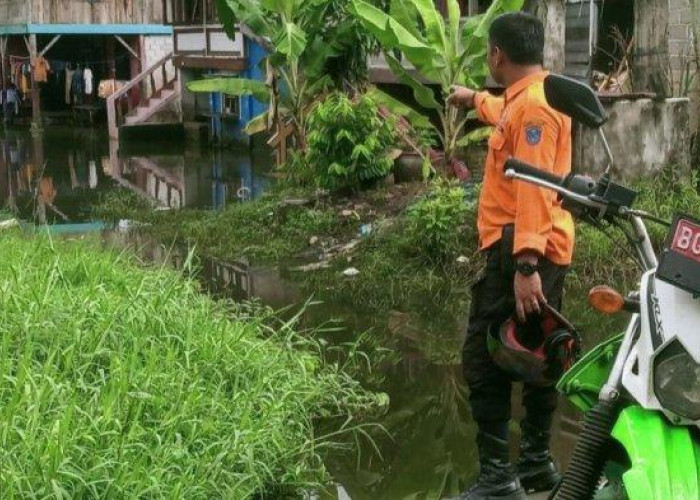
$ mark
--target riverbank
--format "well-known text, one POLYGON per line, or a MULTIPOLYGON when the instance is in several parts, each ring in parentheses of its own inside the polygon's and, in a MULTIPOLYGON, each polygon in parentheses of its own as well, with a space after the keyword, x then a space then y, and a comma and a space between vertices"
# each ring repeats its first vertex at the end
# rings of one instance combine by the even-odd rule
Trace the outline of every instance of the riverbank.
POLYGON ((30 238, 9 230, 0 239, 0 360, 0 483, 8 496, 121 497, 249 498, 254 497, 282 497, 322 486, 328 477, 319 454, 333 442, 314 433, 317 421, 342 421, 346 430, 357 417, 372 413, 385 404, 383 396, 367 392, 338 365, 324 360, 321 344, 296 334, 294 322, 281 323, 267 308, 218 302, 200 293, 198 284, 169 269, 138 267, 127 254, 100 250, 98 242, 30 238))
MULTIPOLYGON (((435 183, 430 185, 418 184, 383 187, 347 198, 320 196, 312 191, 276 189, 257 201, 233 205, 221 212, 191 211, 154 212, 132 200, 130 194, 119 194, 105 200, 97 211, 98 216, 106 220, 132 219, 143 224, 142 229, 166 244, 182 244, 223 260, 245 259, 280 266, 289 278, 301 283, 306 294, 335 302, 348 303, 376 317, 386 327, 409 320, 404 314, 413 314, 422 320, 412 328, 419 332, 435 333, 461 327, 469 307, 469 288, 483 264, 477 251, 476 212, 478 186, 466 187, 457 184, 435 183)), ((592 310, 573 303, 584 301, 588 288, 600 284, 608 284, 624 291, 636 284, 638 272, 625 250, 624 238, 618 234, 613 241, 594 228, 579 223, 575 261, 569 282, 570 315, 586 324, 592 310)), ((671 168, 655 176, 638 181, 634 186, 639 192, 637 207, 668 219, 677 211, 694 213, 700 205, 695 183, 682 178, 671 168)), ((446 345, 438 340, 446 364, 458 362, 459 345, 446 345)), ((652 236, 658 247, 662 244, 666 229, 651 225, 652 236)), ((420 341, 433 343, 435 336, 423 335, 420 341)))

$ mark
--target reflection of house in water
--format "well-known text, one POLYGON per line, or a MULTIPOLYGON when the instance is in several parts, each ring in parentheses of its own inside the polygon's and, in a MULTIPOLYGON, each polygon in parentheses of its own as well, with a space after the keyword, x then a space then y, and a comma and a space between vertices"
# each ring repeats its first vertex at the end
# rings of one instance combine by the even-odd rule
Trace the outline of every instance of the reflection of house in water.
POLYGON ((227 204, 256 198, 263 193, 269 181, 266 173, 271 166, 272 159, 265 152, 200 150, 171 152, 159 147, 149 147, 137 155, 120 154, 118 143, 107 141, 104 134, 91 131, 57 128, 46 130, 43 136, 33 137, 26 131, 6 131, 0 134, 0 207, 7 205, 28 220, 33 219, 42 178, 46 188, 50 181, 53 185, 50 201, 48 222, 82 222, 90 220, 92 210, 104 193, 118 186, 128 189, 164 208, 224 208, 227 204))
POLYGON ((264 173, 270 163, 270 159, 264 156, 258 157, 248 151, 237 154, 231 151, 207 151, 203 156, 198 158, 190 153, 169 156, 161 154, 147 157, 141 156, 121 158, 114 146, 110 152, 109 165, 109 175, 121 185, 165 208, 206 208, 223 209, 231 202, 246 201, 259 197, 268 183, 264 173))

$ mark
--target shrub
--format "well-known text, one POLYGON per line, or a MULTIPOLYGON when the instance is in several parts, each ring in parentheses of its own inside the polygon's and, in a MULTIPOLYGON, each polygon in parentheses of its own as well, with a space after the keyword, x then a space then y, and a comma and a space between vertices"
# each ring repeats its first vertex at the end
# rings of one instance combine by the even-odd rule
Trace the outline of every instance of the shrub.
POLYGON ((460 185, 449 183, 442 183, 436 185, 427 197, 417 202, 409 208, 406 217, 407 224, 406 231, 406 243, 428 260, 435 263, 444 263, 449 259, 457 256, 463 249, 467 248, 468 240, 472 240, 476 232, 475 224, 472 220, 475 213, 476 204, 472 202, 467 202, 465 190, 460 185))
POLYGON ((353 99, 341 93, 335 93, 330 95, 313 109, 308 120, 308 145, 307 160, 313 171, 318 185, 329 190, 349 189, 354 190, 366 186, 373 181, 385 177, 392 170, 393 160, 390 155, 390 149, 396 142, 394 123, 379 116, 377 104, 367 95, 361 95, 353 99))

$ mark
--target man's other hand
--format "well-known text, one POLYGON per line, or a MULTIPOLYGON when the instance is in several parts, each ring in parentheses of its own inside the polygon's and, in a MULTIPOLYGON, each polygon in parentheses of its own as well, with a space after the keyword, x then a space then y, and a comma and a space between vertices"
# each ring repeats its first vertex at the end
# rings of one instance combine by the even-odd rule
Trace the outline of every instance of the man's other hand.
POLYGON ((447 103, 456 107, 462 107, 470 109, 475 107, 474 99, 476 92, 468 88, 454 85, 450 89, 451 93, 447 99, 447 103))
POLYGON ((525 276, 517 272, 515 273, 514 288, 515 295, 517 316, 522 323, 526 323, 528 315, 541 313, 541 305, 548 303, 543 293, 542 286, 542 282, 539 273, 536 273, 531 276, 525 276))

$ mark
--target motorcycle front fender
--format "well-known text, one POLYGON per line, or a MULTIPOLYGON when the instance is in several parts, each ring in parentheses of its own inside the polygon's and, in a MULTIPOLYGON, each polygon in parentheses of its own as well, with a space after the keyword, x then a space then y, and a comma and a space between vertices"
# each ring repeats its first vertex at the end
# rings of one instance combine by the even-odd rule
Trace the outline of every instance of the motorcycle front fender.
POLYGON ((631 461, 631 467, 622 476, 629 500, 654 500, 663 499, 686 500, 700 500, 700 446, 688 427, 674 426, 660 414, 637 406, 624 408, 612 432, 612 437, 623 445, 631 461))

